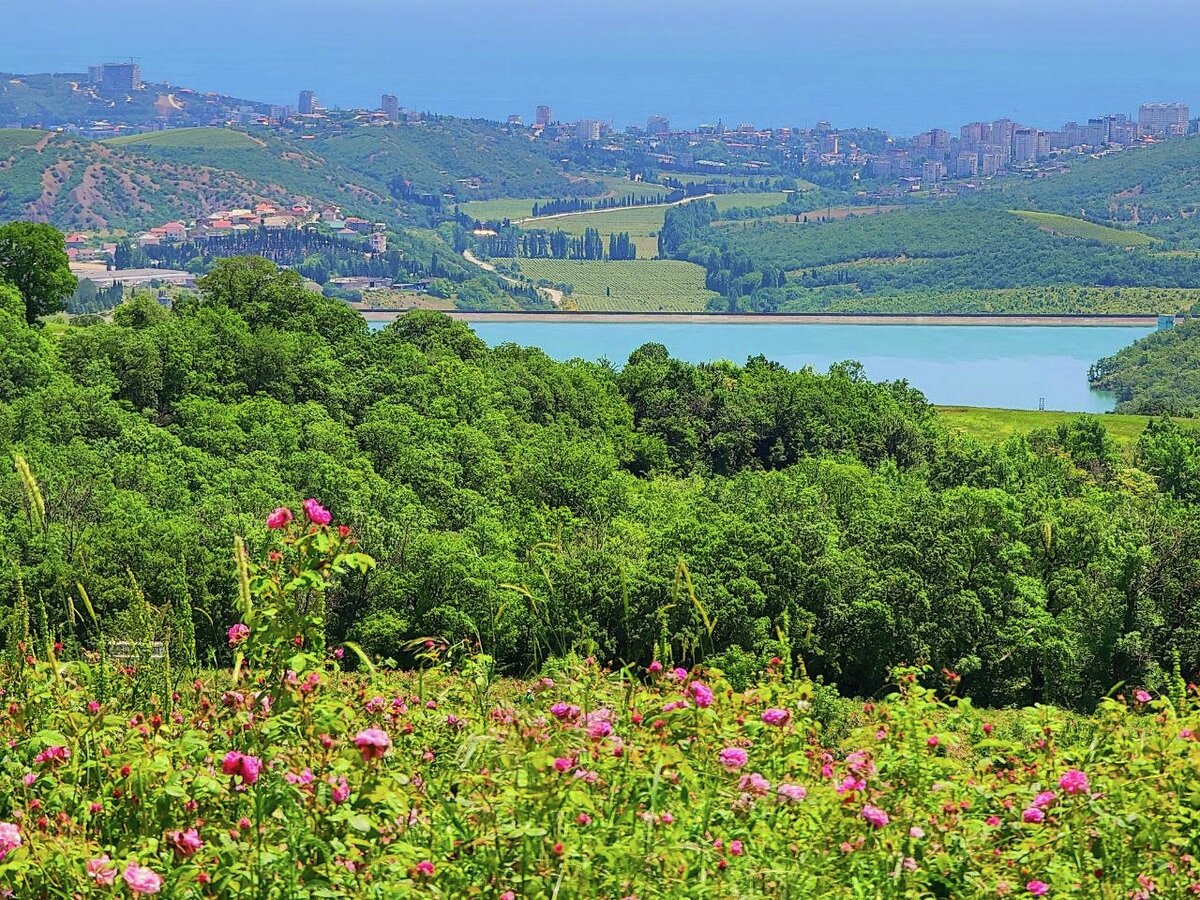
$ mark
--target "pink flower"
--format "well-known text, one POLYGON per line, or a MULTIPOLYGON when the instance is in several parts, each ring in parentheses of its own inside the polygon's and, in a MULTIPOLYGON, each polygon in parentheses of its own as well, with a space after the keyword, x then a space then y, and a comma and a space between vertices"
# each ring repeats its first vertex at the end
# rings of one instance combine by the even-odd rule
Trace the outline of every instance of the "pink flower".
POLYGON ((227 635, 229 646, 234 646, 245 640, 250 635, 250 630, 244 623, 236 623, 228 628, 227 635))
POLYGON ((332 519, 331 513, 325 508, 315 499, 310 498, 305 500, 303 505, 307 516, 310 522, 317 525, 329 525, 332 519))
POLYGON ((995 827, 1001 825, 1001 820, 998 816, 994 815, 990 815, 985 820, 987 825, 991 827, 995 827))
POLYGON ((0 859, 2 859, 11 851, 21 846, 23 842, 18 825, 5 822, 0 824, 0 859))
POLYGON ((581 709, 577 706, 560 701, 553 704, 550 708, 551 714, 557 719, 561 721, 573 721, 578 718, 581 713, 581 709))
POLYGON ((245 784, 252 785, 258 781, 261 768, 261 760, 256 757, 243 754, 238 751, 229 751, 222 760, 222 770, 225 775, 240 776, 245 784))
POLYGON ((884 828, 889 822, 889 817, 885 811, 870 804, 865 804, 861 811, 862 818, 875 828, 884 828))
POLYGON ((591 723, 588 727, 588 735, 590 739, 597 741, 612 734, 612 725, 607 721, 599 720, 591 723))
POLYGON ((910 827, 909 832, 910 837, 917 839, 922 839, 926 836, 924 830, 919 826, 913 825, 915 826, 910 827))
POLYGON ((383 756, 391 746, 391 740, 387 733, 377 728, 372 727, 359 732, 355 738, 355 743, 366 762, 383 756))
POLYGON ((283 507, 278 507, 267 518, 266 523, 268 528, 273 530, 285 528, 293 519, 293 515, 289 508, 283 507))
POLYGON ((150 868, 139 866, 134 862, 130 862, 123 873, 123 878, 130 889, 135 895, 151 895, 159 893, 163 884, 163 879, 150 868))
POLYGON ((670 677, 677 681, 681 682, 686 680, 689 672, 681 667, 677 667, 670 672, 670 677))
POLYGON ((435 866, 430 860, 422 860, 416 864, 415 869, 420 876, 431 877, 435 874, 435 866))
POLYGON ((196 830, 192 828, 185 831, 176 831, 170 836, 173 847, 180 856, 186 858, 193 856, 196 852, 203 848, 204 844, 196 830))
POLYGON ((1027 883, 1026 889, 1029 893, 1035 896, 1041 896, 1047 894, 1050 890, 1049 885, 1044 882, 1037 880, 1033 880, 1027 883))
POLYGON ((648 667, 648 671, 653 674, 660 673, 663 669, 662 663, 656 660, 652 661, 648 667))
POLYGON ((729 848, 731 855, 738 857, 742 856, 744 852, 744 847, 742 841, 738 840, 734 840, 729 843, 729 848))
POLYGON ((714 699, 714 695, 711 689, 702 682, 698 681, 694 681, 688 687, 688 692, 691 696, 698 707, 706 708, 712 705, 714 699))
POLYGON ((786 783, 781 783, 777 788, 776 792, 779 798, 783 801, 793 803, 799 802, 803 800, 807 797, 807 791, 802 785, 786 783))
POLYGON ((1149 703, 1152 699, 1152 695, 1143 689, 1138 689, 1134 691, 1134 697, 1137 702, 1141 704, 1149 703))
POLYGON ((1072 795, 1076 794, 1087 793, 1090 787, 1088 776, 1082 771, 1075 769, 1071 769, 1062 775, 1059 781, 1059 787, 1067 793, 1072 795))
POLYGON ((117 870, 111 863, 110 858, 106 853, 99 857, 89 860, 86 865, 87 876, 98 886, 111 886, 115 881, 117 870))
POLYGON ((755 772, 744 776, 740 779, 738 787, 741 791, 761 796, 766 795, 770 789, 770 782, 759 773, 755 772))
POLYGON ((737 747, 728 747, 721 750, 718 755, 721 765, 730 770, 736 770, 746 765, 748 761, 748 756, 745 750, 737 747))
POLYGON ((929 737, 926 742, 928 747, 935 748, 939 745, 940 741, 938 737, 935 735, 929 737))
POLYGON ((339 778, 336 783, 331 782, 332 789, 331 794, 331 798, 335 804, 340 804, 346 801, 350 795, 350 790, 345 778, 339 778))
POLYGON ((553 766, 556 771, 561 773, 569 770, 574 765, 574 761, 572 759, 564 757, 559 757, 554 760, 553 766))
POLYGON ((761 721, 765 724, 772 726, 781 726, 787 723, 790 718, 790 710, 775 708, 771 708, 764 711, 761 715, 761 721))
POLYGON ((1043 822, 1045 818, 1045 814, 1042 809, 1035 807, 1031 807, 1024 810, 1022 814, 1023 821, 1027 823, 1039 823, 1043 822))

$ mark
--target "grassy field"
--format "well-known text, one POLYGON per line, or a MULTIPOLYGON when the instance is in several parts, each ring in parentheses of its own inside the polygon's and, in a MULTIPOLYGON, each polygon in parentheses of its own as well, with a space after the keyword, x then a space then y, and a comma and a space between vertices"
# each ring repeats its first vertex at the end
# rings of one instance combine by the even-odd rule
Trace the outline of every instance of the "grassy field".
POLYGON ((4 158, 10 155, 13 151, 23 147, 32 146, 36 144, 46 136, 46 132, 33 129, 0 129, 0 158, 4 158))
POLYGON ((1049 232, 1066 236, 1098 241, 1124 247, 1143 247, 1155 243, 1155 239, 1143 233, 1109 227, 1069 216, 1051 213, 1019 210, 1011 210, 1015 215, 1049 232))
POLYGON ((564 308, 582 311, 678 312, 703 311, 707 300, 716 295, 704 287, 705 274, 702 267, 691 263, 667 260, 601 261, 583 261, 540 259, 521 259, 519 268, 525 276, 535 280, 544 279, 556 284, 572 284, 574 292, 564 300, 564 308))
MULTIPOLYGON (((573 235, 582 235, 587 228, 596 228, 605 237, 611 233, 628 232, 636 245, 640 259, 651 259, 657 256, 657 235, 663 224, 666 205, 621 208, 544 218, 525 224, 525 228, 540 227, 550 230, 562 230, 573 235)), ((762 208, 784 202, 785 195, 778 192, 722 195, 713 199, 720 211, 744 207, 762 208)))
POLYGON ((177 149, 206 149, 221 150, 262 148, 262 144, 243 132, 218 127, 202 128, 178 129, 112 138, 103 143, 120 147, 133 147, 146 146, 177 149))
POLYGON ((759 222, 777 224, 813 224, 823 220, 840 220, 853 217, 874 215, 901 209, 896 205, 875 205, 873 206, 852 206, 826 207, 799 212, 800 222, 796 222, 796 214, 789 214, 765 217, 753 220, 717 220, 713 224, 719 227, 748 226, 759 222))
MULTIPOLYGON (((964 407, 938 407, 938 412, 951 428, 983 441, 997 442, 1017 433, 1025 433, 1044 428, 1051 428, 1079 417, 1080 413, 964 407)), ((1127 450, 1133 446, 1150 420, 1150 416, 1104 414, 1101 419, 1106 428, 1117 443, 1127 450)), ((1200 425, 1199 420, 1180 420, 1187 425, 1200 425)))

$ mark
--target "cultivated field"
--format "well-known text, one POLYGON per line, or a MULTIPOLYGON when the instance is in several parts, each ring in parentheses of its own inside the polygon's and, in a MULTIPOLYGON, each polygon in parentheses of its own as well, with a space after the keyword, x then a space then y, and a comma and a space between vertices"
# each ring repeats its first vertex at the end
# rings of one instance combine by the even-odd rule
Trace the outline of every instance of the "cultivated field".
POLYGON ((260 148, 264 145, 243 132, 217 127, 207 128, 206 127, 177 129, 113 138, 103 142, 113 146, 126 147, 150 146, 159 148, 228 150, 233 149, 254 149, 260 148))
POLYGON ((747 227, 759 222, 777 224, 812 224, 827 220, 836 221, 852 217, 872 215, 893 211, 902 208, 896 205, 875 205, 873 206, 855 206, 823 207, 791 214, 772 216, 751 220, 718 220, 712 224, 721 227, 743 226, 747 227))
MULTIPOLYGON (((553 198, 503 198, 491 200, 475 201, 461 204, 462 211, 471 217, 484 221, 519 220, 529 218, 535 203, 542 204, 550 202, 553 198)), ((634 197, 639 198, 664 196, 670 193, 671 189, 659 184, 633 182, 623 178, 608 176, 590 178, 606 185, 607 191, 599 197, 586 199, 617 198, 634 197)))
POLYGON ((1014 214, 1046 231, 1066 236, 1098 241, 1124 247, 1144 247, 1156 242, 1154 238, 1139 232, 1114 228, 1059 214, 1032 211, 1012 210, 1014 214))
POLYGON ((564 300, 563 308, 584 311, 680 312, 704 311, 707 300, 716 295, 704 287, 705 272, 702 267, 691 263, 669 260, 599 261, 583 261, 540 259, 523 259, 519 261, 521 273, 534 280, 544 279, 555 284, 572 284, 574 292, 564 300))

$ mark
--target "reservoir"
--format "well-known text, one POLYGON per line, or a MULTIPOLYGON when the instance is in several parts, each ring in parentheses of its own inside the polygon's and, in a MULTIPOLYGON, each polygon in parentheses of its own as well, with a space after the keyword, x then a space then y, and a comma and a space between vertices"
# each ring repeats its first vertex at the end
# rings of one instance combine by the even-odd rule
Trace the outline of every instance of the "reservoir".
POLYGON ((675 357, 695 363, 725 360, 743 364, 748 357, 761 354, 794 370, 808 365, 821 372, 837 361, 856 360, 862 364, 869 378, 876 381, 905 379, 935 404, 1034 409, 1097 412, 1110 411, 1116 403, 1110 395, 1089 389, 1087 374, 1090 365, 1154 331, 1152 327, 1090 325, 934 325, 758 323, 501 322, 476 321, 469 324, 489 346, 509 342, 538 347, 555 359, 607 360, 621 367, 634 349, 650 341, 664 344, 675 357))

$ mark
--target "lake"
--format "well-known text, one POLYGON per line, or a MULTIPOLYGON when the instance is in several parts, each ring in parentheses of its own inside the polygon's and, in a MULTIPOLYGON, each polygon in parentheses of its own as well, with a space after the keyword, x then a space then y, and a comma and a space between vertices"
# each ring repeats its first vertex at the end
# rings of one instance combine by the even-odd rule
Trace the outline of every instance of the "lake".
POLYGON ((873 381, 906 379, 936 404, 1035 409, 1043 399, 1046 410, 1106 412, 1116 404, 1110 395, 1089 389, 1086 372, 1091 364, 1154 331, 1147 327, 1111 326, 870 325, 769 324, 473 322, 470 327, 491 346, 507 342, 540 347, 553 359, 607 359, 622 366, 632 351, 646 342, 661 342, 678 358, 697 363, 725 359, 740 363, 759 353, 794 370, 808 365, 821 372, 837 361, 858 360, 873 381))

